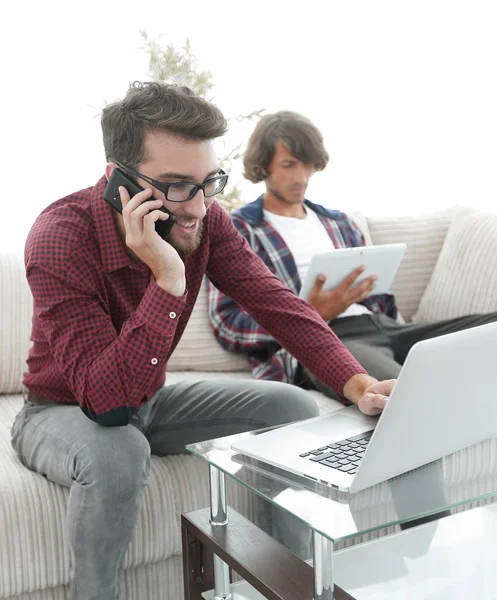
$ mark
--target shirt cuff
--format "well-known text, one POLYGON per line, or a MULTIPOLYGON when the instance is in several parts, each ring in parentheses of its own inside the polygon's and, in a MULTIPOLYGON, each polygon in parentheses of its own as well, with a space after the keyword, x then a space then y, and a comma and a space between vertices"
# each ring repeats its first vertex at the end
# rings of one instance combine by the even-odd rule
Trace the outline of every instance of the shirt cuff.
POLYGON ((173 295, 163 289, 152 279, 142 299, 136 312, 136 318, 139 325, 145 324, 150 327, 161 333, 167 334, 176 329, 180 317, 185 307, 188 292, 187 291, 180 297, 173 295))

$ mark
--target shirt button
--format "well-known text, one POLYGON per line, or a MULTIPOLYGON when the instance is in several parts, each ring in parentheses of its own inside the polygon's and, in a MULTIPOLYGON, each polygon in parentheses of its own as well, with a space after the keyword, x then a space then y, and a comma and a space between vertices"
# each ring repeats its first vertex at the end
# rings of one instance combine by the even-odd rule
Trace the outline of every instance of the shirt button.
POLYGON ((175 319, 177 315, 176 312, 173 311, 169 313, 169 316, 171 319, 175 319))
POLYGON ((154 357, 154 358, 151 359, 151 364, 153 365, 157 365, 158 363, 158 359, 154 357))

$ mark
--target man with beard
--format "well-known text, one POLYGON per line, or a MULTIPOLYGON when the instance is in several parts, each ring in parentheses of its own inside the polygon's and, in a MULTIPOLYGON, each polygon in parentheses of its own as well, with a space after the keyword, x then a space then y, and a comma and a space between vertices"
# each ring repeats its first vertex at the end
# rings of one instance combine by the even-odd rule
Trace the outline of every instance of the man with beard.
POLYGON ((281 383, 227 380, 180 384, 164 387, 167 362, 188 323, 204 274, 243 307, 310 370, 335 390, 342 400, 356 402, 365 414, 380 413, 394 384, 370 378, 311 307, 294 296, 250 249, 214 196, 224 188, 228 176, 219 168, 212 141, 226 132, 226 120, 214 105, 196 96, 187 88, 163 84, 134 82, 123 99, 105 107, 102 117, 103 138, 107 162, 105 174, 95 185, 58 200, 43 211, 28 234, 25 255, 26 271, 33 298, 32 342, 25 375, 26 401, 12 428, 12 444, 25 466, 70 489, 67 520, 70 555, 70 600, 116 600, 119 596, 119 570, 134 528, 149 475, 150 455, 180 454, 189 443, 316 416, 317 406, 307 392, 281 383), (107 181, 117 166, 144 189, 130 198, 125 187, 119 187, 122 215, 103 200, 107 181), (154 223, 170 218, 162 206, 177 217, 167 241, 158 235, 154 223))

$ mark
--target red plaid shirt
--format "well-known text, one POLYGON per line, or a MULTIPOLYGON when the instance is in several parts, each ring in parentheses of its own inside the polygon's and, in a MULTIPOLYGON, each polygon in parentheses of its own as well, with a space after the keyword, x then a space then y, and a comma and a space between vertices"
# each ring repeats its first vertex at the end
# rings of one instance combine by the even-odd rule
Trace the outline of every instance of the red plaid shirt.
POLYGON ((112 210, 102 198, 106 182, 103 177, 94 187, 77 192, 50 205, 37 219, 28 236, 25 253, 27 278, 33 295, 34 311, 30 349, 24 383, 29 390, 62 403, 79 404, 87 416, 104 425, 123 425, 164 384, 167 362, 183 333, 198 294, 204 274, 225 294, 234 299, 284 347, 318 377, 339 392, 351 375, 365 372, 313 309, 299 299, 279 281, 253 252, 218 203, 214 202, 206 214, 202 239, 197 251, 185 259, 187 291, 182 297, 173 296, 157 285, 148 267, 128 254, 115 226, 112 210))

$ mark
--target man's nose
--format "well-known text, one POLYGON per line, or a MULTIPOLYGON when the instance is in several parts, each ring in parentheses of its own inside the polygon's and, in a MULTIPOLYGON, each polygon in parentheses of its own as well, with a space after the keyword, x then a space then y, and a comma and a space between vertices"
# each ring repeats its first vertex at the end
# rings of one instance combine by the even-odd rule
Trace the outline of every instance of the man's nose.
POLYGON ((300 183, 308 183, 310 177, 310 173, 308 168, 306 167, 308 166, 303 164, 298 166, 295 170, 295 177, 297 182, 300 183))
POLYGON ((200 220, 205 216, 206 212, 205 196, 204 195, 203 190, 199 189, 193 198, 186 202, 186 206, 188 214, 193 217, 200 220))

